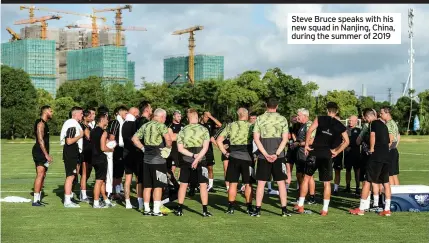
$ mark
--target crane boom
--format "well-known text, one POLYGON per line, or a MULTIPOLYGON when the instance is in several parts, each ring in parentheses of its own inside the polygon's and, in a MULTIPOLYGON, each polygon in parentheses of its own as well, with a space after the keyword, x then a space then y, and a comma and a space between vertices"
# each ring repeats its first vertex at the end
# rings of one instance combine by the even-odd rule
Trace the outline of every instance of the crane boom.
POLYGON ((115 18, 116 34, 116 46, 120 46, 121 44, 121 40, 122 22, 122 10, 124 9, 128 9, 130 13, 131 11, 132 13, 132 6, 130 5, 125 5, 123 6, 119 6, 115 8, 110 8, 102 9, 98 10, 94 9, 93 10, 94 13, 99 12, 103 12, 112 11, 116 12, 115 18))
POLYGON ((34 10, 45 11, 60 13, 74 15, 88 17, 92 19, 92 47, 96 47, 99 45, 98 30, 97 23, 97 19, 101 19, 103 22, 107 22, 105 17, 98 17, 94 14, 85 14, 69 11, 60 10, 45 8, 37 8, 34 6, 20 6, 20 10, 27 9, 29 10, 30 15, 30 19, 34 19, 34 10))
MULTIPOLYGON (((130 27, 122 27, 121 31, 131 30, 132 31, 147 31, 147 29, 142 27, 128 26, 130 27)), ((91 25, 82 24, 80 25, 67 25, 66 27, 70 29, 71 28, 91 28, 91 25)), ((99 27, 101 28, 99 29, 107 30, 111 30, 116 28, 112 26, 108 26, 104 25, 99 27)))
POLYGON ((44 40, 46 39, 47 35, 47 25, 46 21, 48 20, 57 19, 57 20, 61 18, 61 16, 57 15, 52 15, 50 16, 46 16, 38 18, 32 18, 32 19, 16 21, 15 24, 15 25, 26 24, 33 24, 37 22, 40 22, 41 24, 41 39, 44 40))
POLYGON ((181 30, 174 31, 172 34, 173 35, 181 35, 187 33, 191 34, 190 35, 188 41, 189 39, 189 44, 188 49, 189 47, 189 51, 188 72, 188 77, 192 85, 194 84, 194 54, 195 42, 194 35, 195 35, 194 31, 202 30, 205 28, 202 26, 195 26, 193 27, 181 30))
POLYGON ((11 29, 12 28, 7 27, 6 29, 9 33, 10 35, 11 33, 12 37, 11 41, 20 40, 21 40, 21 38, 16 32, 11 29))

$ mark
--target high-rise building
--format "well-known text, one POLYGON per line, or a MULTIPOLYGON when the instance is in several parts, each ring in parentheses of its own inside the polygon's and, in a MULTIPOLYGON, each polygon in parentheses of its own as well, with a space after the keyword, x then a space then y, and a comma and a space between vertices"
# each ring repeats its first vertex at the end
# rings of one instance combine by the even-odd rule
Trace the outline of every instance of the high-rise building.
POLYGON ((23 39, 18 41, 2 43, 1 46, 1 59, 3 64, 16 68, 22 69, 28 73, 35 87, 38 88, 44 89, 50 93, 54 98, 56 94, 57 65, 56 58, 56 42, 52 40, 23 39))
MULTIPOLYGON (((224 79, 224 56, 204 55, 194 55, 194 76, 195 82, 213 79, 220 80, 224 79)), ((182 76, 176 80, 174 84, 182 84, 188 82, 187 76, 188 70, 189 56, 177 56, 175 57, 169 57, 164 59, 164 82, 171 83, 180 75, 182 76)))

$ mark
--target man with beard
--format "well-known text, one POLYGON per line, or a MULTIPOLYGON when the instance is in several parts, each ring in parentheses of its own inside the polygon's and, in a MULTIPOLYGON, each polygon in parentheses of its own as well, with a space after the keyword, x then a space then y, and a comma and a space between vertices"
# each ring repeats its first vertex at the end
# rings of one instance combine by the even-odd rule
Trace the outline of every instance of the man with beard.
POLYGON ((169 127, 168 128, 170 136, 173 142, 172 145, 172 150, 170 156, 167 160, 167 168, 173 172, 174 175, 176 168, 176 166, 180 163, 179 159, 180 160, 179 154, 177 146, 177 134, 182 130, 184 126, 181 122, 182 117, 180 111, 177 110, 173 112, 173 120, 169 127))

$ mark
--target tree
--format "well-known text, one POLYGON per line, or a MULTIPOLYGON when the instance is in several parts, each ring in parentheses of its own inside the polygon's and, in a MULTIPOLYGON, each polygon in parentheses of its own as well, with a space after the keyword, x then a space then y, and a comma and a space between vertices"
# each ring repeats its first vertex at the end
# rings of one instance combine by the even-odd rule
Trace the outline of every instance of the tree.
POLYGON ((46 105, 53 106, 54 106, 55 101, 50 93, 43 89, 39 89, 41 88, 37 89, 37 111, 40 111, 40 108, 46 105))
POLYGON ((420 134, 425 135, 429 134, 429 89, 426 90, 418 94, 419 99, 420 103, 419 115, 420 117, 420 134))
POLYGON ((102 79, 98 77, 88 77, 88 78, 81 80, 74 81, 70 81, 66 82, 59 87, 57 94, 57 98, 66 97, 71 97, 79 106, 86 107, 97 107, 101 105, 106 103, 106 89, 102 82, 102 79))
POLYGON ((352 92, 348 91, 342 91, 334 90, 332 91, 328 91, 326 95, 327 96, 319 96, 318 109, 318 114, 325 114, 326 112, 326 104, 329 102, 336 102, 339 107, 339 114, 338 114, 342 119, 346 119, 352 115, 358 115, 358 111, 357 107, 358 103, 358 99, 356 97, 352 92))
POLYGON ((1 65, 1 100, 2 98, 1 107, 1 134, 2 138, 9 138, 14 139, 18 137, 32 137, 34 132, 33 122, 37 116, 36 109, 37 111, 37 95, 35 87, 34 87, 28 74, 21 69, 15 69, 9 66, 1 65))
POLYGON ((120 84, 113 84, 105 88, 106 90, 106 104, 109 108, 113 109, 118 106, 120 105, 124 105, 128 107, 134 106, 139 102, 135 102, 137 97, 137 92, 132 82, 128 82, 124 85, 120 84))
POLYGON ((392 118, 397 122, 399 129, 401 133, 406 133, 408 124, 409 117, 410 111, 413 116, 413 114, 417 114, 418 110, 418 103, 414 100, 412 100, 413 104, 411 110, 411 99, 408 97, 404 96, 400 98, 399 98, 393 109, 391 113, 392 114, 392 118))
POLYGON ((54 113, 53 118, 50 123, 50 130, 54 135, 58 135, 60 134, 63 123, 68 119, 69 119, 69 113, 71 110, 71 108, 78 105, 71 97, 63 97, 55 99, 55 103, 53 109, 54 113))

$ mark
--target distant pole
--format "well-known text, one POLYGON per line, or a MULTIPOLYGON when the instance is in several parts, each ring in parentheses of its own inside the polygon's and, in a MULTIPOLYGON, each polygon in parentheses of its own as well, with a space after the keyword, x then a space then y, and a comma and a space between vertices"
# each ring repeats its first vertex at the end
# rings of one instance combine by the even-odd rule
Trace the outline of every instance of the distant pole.
MULTIPOLYGON (((412 8, 410 8, 408 12, 408 21, 409 31, 408 29, 410 42, 409 56, 408 63, 410 64, 410 68, 409 75, 408 79, 403 91, 403 96, 405 96, 407 92, 406 89, 408 83, 409 89, 410 90, 414 89, 413 88, 413 73, 414 63, 415 61, 414 56, 415 52, 413 48, 413 39, 414 35, 413 28, 414 21, 413 23, 414 13, 412 8)), ((413 94, 411 92, 410 94, 410 98, 413 98, 413 94)))
POLYGON ((393 102, 392 99, 392 89, 390 88, 388 88, 388 99, 391 106, 393 102))

